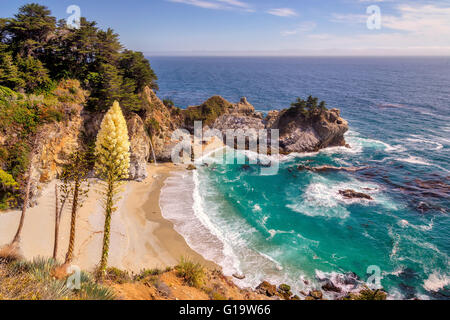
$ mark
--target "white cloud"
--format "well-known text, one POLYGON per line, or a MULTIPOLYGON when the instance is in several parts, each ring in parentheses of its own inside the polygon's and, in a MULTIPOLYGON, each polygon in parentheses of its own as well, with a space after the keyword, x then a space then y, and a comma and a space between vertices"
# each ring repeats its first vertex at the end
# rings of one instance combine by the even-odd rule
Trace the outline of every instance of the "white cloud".
POLYGON ((317 25, 316 23, 312 21, 308 21, 301 24, 296 28, 295 29, 282 31, 281 34, 283 36, 290 36, 295 35, 306 32, 311 31, 315 29, 317 25))
POLYGON ((288 8, 274 8, 276 9, 271 9, 266 12, 269 13, 269 14, 282 17, 287 17, 298 16, 297 12, 295 10, 288 8))
MULTIPOLYGON (((450 6, 425 5, 416 3, 417 4, 404 4, 395 6, 396 14, 383 14, 383 9, 381 12, 381 30, 368 30, 363 34, 358 34, 351 36, 345 36, 329 34, 325 38, 325 35, 312 35, 308 38, 313 42, 317 40, 326 41, 327 46, 339 48, 346 48, 356 51, 367 51, 392 53, 399 52, 406 54, 449 54, 450 46, 450 6)), ((333 14, 331 20, 333 22, 365 25, 369 15, 341 14, 333 14)), ((310 45, 324 47, 324 43, 320 44, 319 42, 310 45)))
POLYGON ((251 12, 252 10, 249 4, 242 1, 236 0, 167 0, 167 1, 176 3, 180 3, 194 6, 207 9, 223 10, 236 9, 247 11, 251 12))
POLYGON ((400 15, 396 16, 382 16, 382 25, 387 28, 402 31, 414 33, 422 35, 427 34, 436 36, 437 35, 445 35, 449 36, 447 39, 450 39, 450 11, 450 7, 440 7, 432 5, 413 6, 409 5, 400 5, 398 8, 400 15))

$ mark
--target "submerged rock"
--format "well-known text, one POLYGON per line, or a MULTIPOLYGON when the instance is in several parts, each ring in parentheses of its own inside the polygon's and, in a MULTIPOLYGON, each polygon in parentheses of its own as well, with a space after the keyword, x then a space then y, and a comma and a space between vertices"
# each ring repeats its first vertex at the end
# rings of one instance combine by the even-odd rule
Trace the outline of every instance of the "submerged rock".
POLYGON ((363 193, 357 192, 353 190, 340 190, 339 193, 341 195, 345 198, 350 199, 360 199, 373 200, 373 198, 369 195, 363 193))
POLYGON ((343 290, 342 289, 335 285, 332 281, 329 280, 328 279, 324 285, 322 285, 322 290, 327 291, 329 291, 339 293, 343 290))
POLYGON ((245 275, 241 274, 234 273, 232 276, 237 279, 241 280, 245 279, 245 275))

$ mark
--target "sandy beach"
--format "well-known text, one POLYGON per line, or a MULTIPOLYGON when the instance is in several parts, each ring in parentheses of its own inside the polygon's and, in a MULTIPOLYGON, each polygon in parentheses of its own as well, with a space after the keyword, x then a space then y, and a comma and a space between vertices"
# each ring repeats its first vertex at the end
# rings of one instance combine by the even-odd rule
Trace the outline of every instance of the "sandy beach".
MULTIPOLYGON (((161 268, 176 265, 182 255, 210 267, 215 267, 214 263, 207 261, 188 246, 182 236, 175 231, 172 223, 162 217, 159 202, 160 193, 166 179, 175 170, 185 170, 184 165, 177 166, 173 164, 160 164, 156 165, 148 165, 148 178, 141 182, 130 181, 124 185, 117 211, 113 214, 110 252, 108 265, 136 273, 145 268, 161 268)), ((87 199, 78 214, 74 264, 85 270, 92 271, 99 263, 102 247, 104 216, 101 205, 98 182, 93 180, 87 199)), ((53 251, 54 233, 55 181, 44 188, 36 206, 28 210, 24 226, 21 242, 21 249, 26 259, 32 259, 39 256, 50 257, 53 251)), ((20 211, 16 210, 0 214, 0 246, 9 243, 13 237, 19 221, 20 211)), ((63 261, 67 250, 70 221, 70 206, 67 206, 62 216, 59 243, 58 260, 63 261)))

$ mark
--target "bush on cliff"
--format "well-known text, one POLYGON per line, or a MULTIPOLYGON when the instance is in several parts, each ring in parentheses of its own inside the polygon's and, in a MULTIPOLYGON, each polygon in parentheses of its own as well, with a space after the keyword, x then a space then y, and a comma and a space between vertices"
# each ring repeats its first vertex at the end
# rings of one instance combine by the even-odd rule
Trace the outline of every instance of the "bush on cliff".
POLYGON ((232 107, 232 104, 223 98, 219 96, 213 96, 199 106, 193 106, 188 108, 184 111, 185 121, 185 125, 189 127, 194 127, 194 121, 202 121, 204 125, 209 125, 213 124, 216 119, 227 112, 228 109, 232 107))
POLYGON ((199 263, 195 263, 182 257, 179 263, 175 268, 178 276, 184 279, 187 284, 194 287, 199 288, 204 284, 205 273, 203 267, 199 263))
MULTIPOLYGON (((23 185, 22 177, 27 167, 29 161, 30 143, 30 138, 37 130, 40 126, 50 123, 63 121, 70 116, 72 111, 71 107, 60 101, 60 97, 64 96, 69 100, 76 103, 81 103, 84 99, 83 93, 79 91, 79 83, 76 81, 61 81, 57 87, 44 95, 37 96, 33 94, 22 94, 14 91, 6 87, 0 86, 0 135, 5 135, 6 138, 0 148, 0 168, 12 176, 18 182, 19 186, 23 185), (71 89, 74 94, 70 94, 71 89)), ((9 191, 8 201, 4 200, 0 209, 6 209, 12 205, 15 206, 20 203, 21 196, 18 192, 19 190, 9 191)))

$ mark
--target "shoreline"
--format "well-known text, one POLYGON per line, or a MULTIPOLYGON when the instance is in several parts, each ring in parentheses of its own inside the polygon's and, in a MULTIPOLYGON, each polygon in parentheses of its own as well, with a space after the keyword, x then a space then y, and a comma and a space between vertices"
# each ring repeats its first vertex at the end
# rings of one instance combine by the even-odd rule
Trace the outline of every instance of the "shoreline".
MULTIPOLYGON (((142 182, 130 181, 125 184, 120 199, 117 204, 117 211, 113 214, 111 226, 111 239, 108 266, 126 270, 133 273, 138 273, 143 269, 162 268, 171 267, 177 264, 182 256, 199 263, 206 267, 214 269, 221 268, 213 262, 206 260, 198 253, 191 249, 185 240, 174 228, 174 224, 163 217, 159 203, 160 194, 166 180, 174 171, 186 169, 182 166, 177 166, 170 163, 163 163, 156 165, 147 165, 148 177, 142 182)), ((100 260, 103 236, 104 217, 98 191, 98 181, 94 180, 91 184, 87 199, 78 213, 73 265, 78 266, 85 271, 93 271, 100 260)), ((56 181, 52 181, 43 189, 38 201, 38 205, 28 209, 21 239, 21 248, 25 259, 30 260, 39 257, 51 257, 53 252, 54 234, 54 208, 55 204, 54 191, 56 181)), ((12 240, 20 217, 20 210, 14 210, 0 214, 0 246, 7 244, 12 240)), ((58 261, 64 261, 65 254, 68 244, 70 221, 70 206, 66 206, 61 219, 58 256, 58 261)))

